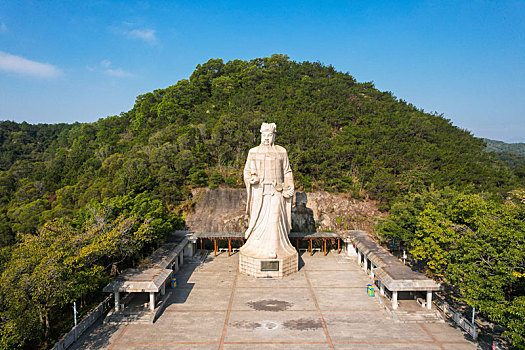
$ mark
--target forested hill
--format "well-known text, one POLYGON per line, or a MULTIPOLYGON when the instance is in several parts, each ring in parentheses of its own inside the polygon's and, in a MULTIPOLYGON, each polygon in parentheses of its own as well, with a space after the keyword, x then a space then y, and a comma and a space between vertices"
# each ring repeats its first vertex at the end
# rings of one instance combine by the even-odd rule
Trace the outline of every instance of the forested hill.
POLYGON ((111 275, 134 264, 172 230, 183 226, 180 207, 186 208, 192 187, 243 186, 241 175, 248 149, 259 143, 259 128, 263 121, 277 123, 277 143, 287 148, 298 190, 324 189, 335 192, 346 192, 357 198, 367 196, 378 199, 385 210, 405 195, 451 187, 471 193, 487 192, 493 198, 503 198, 508 190, 519 188, 525 180, 489 153, 483 152, 484 141, 452 125, 444 116, 429 114, 387 92, 376 90, 372 83, 359 83, 350 75, 319 63, 293 62, 281 54, 249 61, 212 59, 196 68, 192 75, 167 88, 153 91, 137 97, 135 105, 130 111, 91 123, 67 125, 35 125, 0 122, 0 247, 0 309, 0 349, 21 346, 46 346, 70 325, 70 303, 75 300, 87 309, 90 302, 97 302, 97 293, 111 275))
POLYGON ((483 152, 484 141, 454 126, 442 116, 429 114, 385 92, 375 89, 372 83, 359 83, 349 74, 336 71, 333 67, 311 62, 296 63, 281 54, 249 61, 212 59, 196 68, 189 80, 184 79, 169 87, 138 96, 132 110, 94 123, 67 125, 31 125, 0 122, 1 155, 0 160, 0 234, 7 243, 15 232, 34 233, 46 220, 72 214, 93 200, 101 202, 109 198, 146 192, 159 198, 171 209, 187 198, 191 187, 226 184, 241 185, 241 172, 248 149, 258 143, 260 123, 264 121, 277 123, 277 143, 288 149, 298 188, 350 192, 357 196, 366 193, 382 201, 386 206, 401 193, 433 184, 437 188, 453 185, 503 193, 519 180, 509 169, 483 152))
POLYGON ((33 125, 26 122, 21 123, 17 123, 9 121, 0 122, 0 171, 8 171, 15 161, 27 161, 32 162, 41 161, 46 158, 51 159, 55 150, 48 148, 59 137, 65 137, 71 128, 80 124, 43 124, 33 125))

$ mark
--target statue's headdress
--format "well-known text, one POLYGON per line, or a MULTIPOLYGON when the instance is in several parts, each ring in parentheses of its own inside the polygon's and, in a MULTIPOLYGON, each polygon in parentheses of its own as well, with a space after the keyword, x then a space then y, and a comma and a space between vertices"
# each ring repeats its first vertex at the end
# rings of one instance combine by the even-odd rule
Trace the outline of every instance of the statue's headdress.
POLYGON ((260 131, 261 133, 264 132, 270 132, 275 133, 276 131, 276 124, 274 123, 262 123, 260 131))

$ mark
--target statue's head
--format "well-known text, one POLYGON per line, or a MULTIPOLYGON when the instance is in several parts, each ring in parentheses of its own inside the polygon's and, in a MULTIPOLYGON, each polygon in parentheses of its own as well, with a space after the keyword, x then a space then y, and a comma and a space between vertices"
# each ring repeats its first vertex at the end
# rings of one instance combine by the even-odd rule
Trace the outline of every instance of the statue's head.
POLYGON ((296 206, 297 206, 301 205, 306 207, 307 201, 307 197, 306 193, 302 192, 297 192, 295 193, 296 197, 296 206))
POLYGON ((260 130, 261 134, 261 144, 264 145, 273 145, 275 140, 276 124, 274 123, 263 123, 260 130))

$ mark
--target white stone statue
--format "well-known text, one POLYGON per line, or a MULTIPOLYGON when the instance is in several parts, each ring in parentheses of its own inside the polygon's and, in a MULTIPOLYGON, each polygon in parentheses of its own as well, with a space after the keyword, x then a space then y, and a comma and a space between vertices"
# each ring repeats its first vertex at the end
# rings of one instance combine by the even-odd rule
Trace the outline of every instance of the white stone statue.
POLYGON ((276 128, 275 123, 263 123, 261 127, 261 145, 250 149, 244 170, 244 180, 246 184, 248 194, 247 203, 247 211, 250 217, 249 226, 245 233, 246 243, 240 250, 240 271, 258 277, 281 277, 289 273, 297 271, 297 252, 290 242, 288 236, 291 229, 291 208, 294 191, 293 175, 286 150, 282 147, 274 144, 276 128), (263 272, 250 270, 259 270, 260 261, 266 260, 278 261, 278 272, 263 272))

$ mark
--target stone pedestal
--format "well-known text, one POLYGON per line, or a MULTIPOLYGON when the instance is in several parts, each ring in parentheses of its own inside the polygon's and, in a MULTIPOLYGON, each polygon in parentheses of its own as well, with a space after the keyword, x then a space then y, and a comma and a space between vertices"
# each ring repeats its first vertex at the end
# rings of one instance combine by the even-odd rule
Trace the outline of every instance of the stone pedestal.
POLYGON ((241 250, 239 257, 239 272, 248 275, 258 278, 280 278, 298 271, 298 253, 297 253, 281 258, 269 259, 251 257, 243 254, 241 250))

